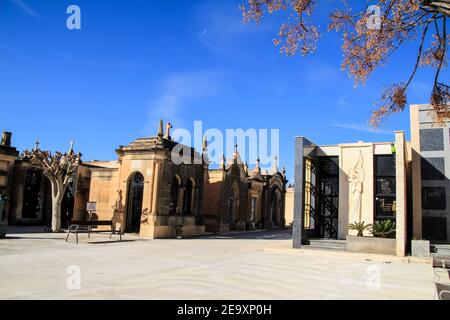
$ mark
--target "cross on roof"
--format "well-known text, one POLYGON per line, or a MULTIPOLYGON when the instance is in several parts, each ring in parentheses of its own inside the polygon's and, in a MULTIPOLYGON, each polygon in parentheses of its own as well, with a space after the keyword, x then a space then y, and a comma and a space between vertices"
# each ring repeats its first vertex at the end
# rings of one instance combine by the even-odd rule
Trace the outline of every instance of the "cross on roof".
POLYGON ((166 139, 170 139, 170 129, 173 127, 169 121, 166 125, 166 133, 165 137, 166 139))

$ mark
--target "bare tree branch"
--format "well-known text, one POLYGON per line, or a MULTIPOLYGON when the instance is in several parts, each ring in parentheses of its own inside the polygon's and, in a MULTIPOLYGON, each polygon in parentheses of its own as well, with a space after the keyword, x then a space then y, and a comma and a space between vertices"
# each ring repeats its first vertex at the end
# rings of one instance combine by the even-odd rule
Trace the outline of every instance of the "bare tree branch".
POLYGON ((66 189, 70 182, 71 177, 81 162, 81 153, 75 154, 72 149, 66 153, 56 152, 53 154, 48 151, 43 151, 37 147, 31 151, 25 150, 22 155, 22 159, 27 160, 34 167, 42 171, 42 172, 50 181, 52 189, 52 232, 59 232, 61 228, 61 203, 66 189))

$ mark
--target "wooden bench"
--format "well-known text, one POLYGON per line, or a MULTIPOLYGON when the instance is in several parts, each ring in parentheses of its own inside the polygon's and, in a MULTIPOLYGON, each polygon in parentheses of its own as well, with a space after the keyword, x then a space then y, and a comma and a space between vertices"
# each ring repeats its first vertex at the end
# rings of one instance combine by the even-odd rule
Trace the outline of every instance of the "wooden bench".
POLYGON ((436 290, 439 300, 450 300, 450 285, 446 284, 444 284, 436 283, 436 290))
POLYGON ((435 283, 437 278, 439 282, 440 276, 438 273, 439 272, 446 271, 450 271, 450 256, 433 256, 433 264, 432 264, 435 276, 435 283))
POLYGON ((122 241, 122 234, 120 231, 116 231, 113 222, 109 220, 90 220, 86 221, 71 221, 66 239, 66 243, 71 233, 74 233, 76 236, 76 241, 78 245, 78 233, 87 233, 90 240, 90 233, 111 233, 110 240, 114 234, 118 234, 120 237, 120 241, 122 241), (93 230, 93 229, 101 226, 109 226, 111 229, 99 229, 93 230))

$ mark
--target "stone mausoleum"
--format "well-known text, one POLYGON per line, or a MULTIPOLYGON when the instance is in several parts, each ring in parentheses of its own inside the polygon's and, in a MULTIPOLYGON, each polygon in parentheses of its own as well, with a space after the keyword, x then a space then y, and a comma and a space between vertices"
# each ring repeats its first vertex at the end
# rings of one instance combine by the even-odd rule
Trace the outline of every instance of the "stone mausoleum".
MULTIPOLYGON (((157 133, 154 137, 136 139, 128 145, 119 147, 116 151, 118 158, 112 161, 94 161, 82 163, 72 178, 62 205, 62 225, 67 226, 71 220, 83 220, 87 219, 112 220, 121 231, 152 238, 166 238, 175 236, 177 227, 182 225, 183 236, 203 235, 207 232, 224 232, 236 230, 242 231, 285 227, 284 208, 287 179, 284 170, 279 171, 276 158, 271 170, 262 174, 259 162, 252 171, 242 161, 236 147, 233 155, 228 161, 224 160, 218 169, 210 169, 207 157, 207 144, 205 139, 201 153, 188 146, 182 145, 172 140, 170 134, 171 124, 167 124, 164 133, 162 120, 157 133), (95 202, 96 212, 87 213, 87 202, 95 202), (173 151, 185 160, 181 163, 174 163, 172 156, 173 151)), ((51 221, 51 211, 50 186, 47 178, 25 161, 18 158, 18 153, 11 145, 11 133, 4 133, 0 150, 0 187, 10 196, 9 205, 3 212, 10 225, 49 225, 51 221)))
MULTIPOLYGON (((396 226, 392 239, 373 242, 373 246, 380 245, 385 247, 392 244, 392 251, 382 251, 403 256, 407 253, 412 239, 426 239, 435 243, 450 242, 450 214, 448 209, 450 205, 449 183, 450 171, 450 123, 439 124, 434 121, 432 110, 428 105, 412 105, 410 109, 411 115, 411 142, 406 142, 404 131, 395 131, 392 141, 380 143, 365 142, 345 143, 334 145, 318 145, 304 137, 295 137, 295 183, 293 225, 294 233, 293 246, 298 248, 314 239, 324 239, 347 240, 347 249, 349 242, 349 236, 356 235, 354 230, 349 230, 348 225, 358 221, 369 224, 391 220, 396 226)), ((373 236, 367 229, 364 234, 367 238, 373 236)))

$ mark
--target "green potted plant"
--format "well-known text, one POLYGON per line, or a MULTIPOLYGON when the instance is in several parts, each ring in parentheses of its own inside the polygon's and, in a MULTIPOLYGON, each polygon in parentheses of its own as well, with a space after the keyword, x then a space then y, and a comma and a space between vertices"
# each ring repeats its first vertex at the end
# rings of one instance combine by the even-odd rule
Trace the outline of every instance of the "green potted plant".
POLYGON ((357 231, 357 236, 359 237, 363 237, 364 235, 364 231, 370 231, 372 227, 372 225, 370 224, 366 224, 365 221, 360 222, 356 222, 356 221, 348 225, 348 229, 351 230, 357 231))
POLYGON ((7 200, 8 202, 8 197, 6 193, 4 193, 0 192, 0 239, 2 239, 6 237, 6 232, 7 224, 6 219, 4 216, 4 212, 6 205, 7 200))
POLYGON ((396 231, 396 224, 392 220, 388 219, 384 220, 376 220, 372 227, 372 233, 374 237, 385 238, 391 237, 396 231))

